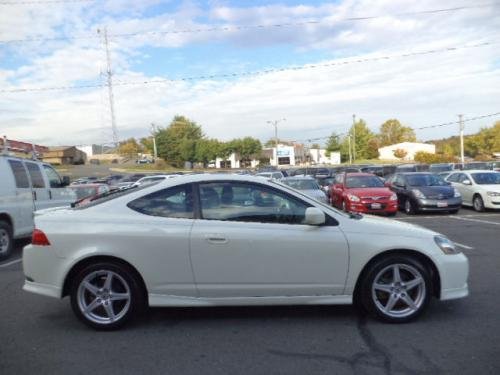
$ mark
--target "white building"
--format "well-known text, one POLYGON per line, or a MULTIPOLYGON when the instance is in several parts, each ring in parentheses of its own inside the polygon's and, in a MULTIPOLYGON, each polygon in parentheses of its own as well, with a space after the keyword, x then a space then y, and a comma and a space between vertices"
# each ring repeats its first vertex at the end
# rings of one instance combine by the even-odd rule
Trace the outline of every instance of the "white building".
POLYGON ((435 148, 436 148, 434 144, 418 143, 408 142, 405 142, 396 144, 383 147, 378 149, 379 155, 379 159, 386 160, 405 160, 410 161, 414 160, 415 153, 421 151, 433 154, 435 154, 435 148), (399 149, 406 151, 406 156, 402 159, 395 157, 394 152, 399 149))
POLYGON ((310 149, 309 151, 310 159, 313 164, 339 164, 341 163, 340 154, 339 152, 331 152, 329 156, 326 155, 327 153, 326 149, 310 149))

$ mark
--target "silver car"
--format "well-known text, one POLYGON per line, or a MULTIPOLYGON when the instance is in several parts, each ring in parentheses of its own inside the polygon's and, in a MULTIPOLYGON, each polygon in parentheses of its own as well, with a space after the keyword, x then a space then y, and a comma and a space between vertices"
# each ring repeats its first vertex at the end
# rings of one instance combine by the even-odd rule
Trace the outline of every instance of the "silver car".
POLYGON ((281 178, 280 182, 290 187, 300 191, 305 194, 323 203, 327 204, 328 202, 327 196, 316 181, 316 180, 311 177, 307 176, 299 177, 300 176, 296 176, 292 177, 281 178))

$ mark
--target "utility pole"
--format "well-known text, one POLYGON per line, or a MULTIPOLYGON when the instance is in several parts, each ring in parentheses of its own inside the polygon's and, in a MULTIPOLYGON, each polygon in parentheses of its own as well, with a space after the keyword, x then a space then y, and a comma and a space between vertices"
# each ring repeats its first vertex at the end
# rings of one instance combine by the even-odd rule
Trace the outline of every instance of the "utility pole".
POLYGON ((464 141, 463 137, 464 133, 464 129, 463 114, 459 114, 458 117, 459 117, 460 135, 460 140, 461 158, 461 163, 464 164, 464 141))
POLYGON ((153 140, 153 162, 155 162, 157 158, 157 153, 156 136, 156 127, 154 123, 151 124, 151 129, 153 140))
POLYGON ((278 123, 283 122, 281 121, 286 121, 286 118, 281 118, 283 119, 273 120, 269 120, 266 122, 274 126, 275 132, 275 140, 276 158, 276 167, 278 164, 278 123))
POLYGON ((353 119, 353 152, 353 156, 354 162, 356 159, 356 131, 355 126, 356 122, 356 118, 355 114, 352 115, 353 119))
MULTIPOLYGON (((113 87, 112 76, 111 61, 109 47, 108 37, 107 33, 107 29, 105 26, 103 34, 104 36, 104 41, 106 53, 107 70, 106 74, 107 78, 108 93, 109 97, 110 112, 112 132, 112 137, 115 148, 119 142, 115 116, 114 103, 113 87)), ((97 33, 102 33, 99 29, 97 33)))
POLYGON ((352 164, 352 160, 351 147, 351 136, 349 133, 347 136, 348 140, 349 158, 349 164, 352 164))

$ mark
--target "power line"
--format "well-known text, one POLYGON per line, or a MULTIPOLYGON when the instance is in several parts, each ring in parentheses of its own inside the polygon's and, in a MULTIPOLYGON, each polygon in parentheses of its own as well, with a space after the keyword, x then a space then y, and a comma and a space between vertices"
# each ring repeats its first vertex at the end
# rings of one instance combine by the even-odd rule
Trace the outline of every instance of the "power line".
MULTIPOLYGON (((257 29, 280 28, 295 27, 327 23, 333 21, 326 19, 320 20, 311 20, 295 22, 272 24, 245 25, 225 26, 221 26, 206 28, 196 28, 172 30, 150 30, 127 33, 108 33, 109 38, 126 38, 145 35, 159 35, 216 32, 239 31, 257 29)), ((475 5, 458 7, 398 13, 390 15, 364 16, 356 17, 349 17, 334 21, 334 23, 364 21, 388 17, 398 17, 414 15, 425 15, 459 11, 470 9, 489 7, 500 3, 496 2, 480 4, 475 5)), ((42 37, 11 40, 0 40, 0 44, 7 44, 52 41, 58 41, 82 39, 94 39, 99 38, 92 34, 87 35, 66 36, 47 38, 42 37)), ((82 1, 95 1, 93 0, 74 0, 75 2, 82 1)), ((55 0, 52 2, 59 2, 55 0)))
MULTIPOLYGON (((476 48, 493 45, 499 43, 498 41, 453 47, 448 47, 437 49, 393 55, 389 55, 376 57, 371 57, 354 60, 350 60, 339 62, 335 62, 320 64, 311 64, 299 66, 272 68, 255 71, 239 72, 203 75, 179 78, 167 78, 139 81, 114 81, 114 86, 139 85, 162 84, 164 83, 203 80, 208 80, 218 78, 230 78, 261 75, 289 71, 300 71, 361 63, 379 61, 383 61, 400 58, 406 58, 425 55, 456 51, 461 49, 476 48)), ((85 85, 74 85, 47 87, 40 87, 9 89, 0 89, 0 93, 12 93, 42 91, 54 91, 93 88, 98 88, 104 86, 101 84, 89 84, 85 85)))

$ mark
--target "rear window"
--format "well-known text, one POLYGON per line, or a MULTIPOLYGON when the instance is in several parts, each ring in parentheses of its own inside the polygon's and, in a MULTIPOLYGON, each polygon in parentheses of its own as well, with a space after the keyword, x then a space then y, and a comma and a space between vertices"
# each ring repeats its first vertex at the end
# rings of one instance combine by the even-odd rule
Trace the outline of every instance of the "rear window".
POLYGON ((374 176, 349 176, 346 178, 346 182, 345 184, 347 188, 367 188, 380 187, 384 187, 384 185, 382 181, 378 177, 374 176))
POLYGON ((29 188, 30 186, 27 174, 22 162, 15 160, 8 160, 15 179, 16 187, 19 188, 29 188))

